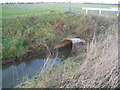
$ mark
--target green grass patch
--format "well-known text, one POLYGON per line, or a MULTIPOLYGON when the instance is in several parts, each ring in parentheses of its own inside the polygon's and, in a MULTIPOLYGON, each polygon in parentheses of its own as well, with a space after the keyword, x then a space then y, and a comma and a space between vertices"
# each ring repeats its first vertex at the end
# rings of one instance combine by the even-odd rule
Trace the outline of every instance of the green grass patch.
MULTIPOLYGON (((2 16, 3 18, 10 17, 22 16, 27 15, 39 15, 52 12, 63 12, 68 10, 62 8, 70 8, 70 4, 13 4, 11 5, 0 5, 2 8, 2 16), (48 8, 51 7, 53 8, 48 8)), ((117 8, 119 6, 115 5, 99 5, 93 4, 95 5, 91 4, 71 4, 72 9, 73 8, 77 8, 81 9, 82 7, 95 8, 108 8, 113 7, 117 8)), ((82 11, 77 11, 80 12, 84 12, 82 11)))
MULTIPOLYGON (((83 14, 75 15, 77 14, 72 14, 70 13, 75 13, 77 12, 72 12, 68 13, 64 12, 55 12, 53 13, 49 12, 51 13, 41 15, 33 16, 35 15, 29 16, 19 17, 15 17, 3 18, 2 21, 2 36, 2 44, 3 50, 2 48, 3 54, 3 58, 6 58, 15 56, 19 56, 29 52, 29 49, 25 47, 29 47, 33 44, 36 44, 41 42, 42 41, 46 40, 50 42, 49 45, 51 45, 51 49, 52 48, 58 43, 66 38, 78 36, 84 38, 82 37, 87 37, 83 39, 90 40, 91 37, 92 39, 93 29, 95 28, 94 24, 98 25, 97 26, 98 34, 99 32, 99 31, 104 29, 104 30, 108 28, 110 24, 112 24, 116 19, 115 20, 113 16, 112 18, 100 16, 99 17, 96 15, 87 15, 83 14), (102 28, 99 27, 103 26, 102 27, 102 28)), ((42 47, 39 47, 38 50, 42 50, 42 47)), ((36 48, 35 46, 34 48, 36 48)))
MULTIPOLYGON (((113 24, 115 20, 116 20, 114 16, 101 16, 90 14, 79 13, 78 11, 73 11, 65 10, 58 8, 59 9, 43 8, 35 8, 34 6, 38 7, 41 6, 57 7, 55 6, 62 7, 67 7, 68 4, 59 4, 61 5, 55 4, 17 4, 13 5, 2 5, 2 17, 3 15, 2 22, 2 40, 1 45, 3 54, 3 58, 7 58, 12 57, 24 55, 25 53, 29 52, 29 48, 34 45, 37 47, 32 47, 37 50, 42 50, 45 48, 41 46, 37 46, 37 44, 43 41, 48 41, 50 48, 52 48, 62 40, 72 37, 80 37, 88 41, 90 41, 91 40, 93 36, 93 32, 95 27, 94 25, 96 24, 97 26, 96 28, 98 33, 103 30, 108 30, 106 29, 110 26, 109 25, 113 24), (30 6, 28 7, 20 7, 22 6, 30 6)), ((73 4, 74 7, 76 7, 80 5, 82 5, 83 8, 83 4, 73 4)))

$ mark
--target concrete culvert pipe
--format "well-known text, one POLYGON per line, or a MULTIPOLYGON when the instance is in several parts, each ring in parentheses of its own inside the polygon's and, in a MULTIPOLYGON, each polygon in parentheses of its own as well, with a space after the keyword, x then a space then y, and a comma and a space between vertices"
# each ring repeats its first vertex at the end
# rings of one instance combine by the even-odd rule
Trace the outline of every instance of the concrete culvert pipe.
POLYGON ((84 44, 85 42, 85 40, 78 38, 69 38, 71 39, 67 39, 61 42, 53 48, 56 49, 62 48, 67 46, 72 48, 71 49, 73 48, 71 47, 75 44, 80 43, 84 44))
POLYGON ((54 50, 59 53, 58 56, 63 58, 64 59, 69 56, 69 55, 72 50, 73 46, 78 43, 80 43, 84 44, 85 42, 86 41, 79 38, 69 38, 71 39, 67 39, 59 43, 59 44, 54 47, 54 50))

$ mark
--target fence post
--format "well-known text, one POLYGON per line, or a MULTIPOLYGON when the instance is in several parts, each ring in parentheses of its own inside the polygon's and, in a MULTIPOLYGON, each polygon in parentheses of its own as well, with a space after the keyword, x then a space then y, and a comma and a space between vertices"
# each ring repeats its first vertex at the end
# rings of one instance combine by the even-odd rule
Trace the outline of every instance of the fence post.
POLYGON ((119 16, 119 13, 117 13, 117 16, 119 16))
POLYGON ((86 15, 88 13, 88 9, 86 9, 86 15))
POLYGON ((99 15, 101 15, 102 11, 100 9, 99 11, 99 15))

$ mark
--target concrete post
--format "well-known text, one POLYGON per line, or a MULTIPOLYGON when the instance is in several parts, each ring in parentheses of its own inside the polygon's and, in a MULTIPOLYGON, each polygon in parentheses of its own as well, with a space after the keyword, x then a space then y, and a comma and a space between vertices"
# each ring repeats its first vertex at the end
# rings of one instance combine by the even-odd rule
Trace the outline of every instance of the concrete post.
POLYGON ((119 16, 119 13, 117 13, 117 16, 119 16))
POLYGON ((99 15, 103 14, 102 13, 101 9, 100 11, 99 9, 99 15))
POLYGON ((88 13, 88 9, 86 9, 86 15, 88 13))

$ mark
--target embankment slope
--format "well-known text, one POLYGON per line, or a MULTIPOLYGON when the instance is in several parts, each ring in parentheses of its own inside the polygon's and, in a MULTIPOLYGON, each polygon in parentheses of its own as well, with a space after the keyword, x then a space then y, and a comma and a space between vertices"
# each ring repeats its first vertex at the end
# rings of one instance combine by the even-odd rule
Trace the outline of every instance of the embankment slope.
MULTIPOLYGON (((66 88, 115 88, 119 86, 120 86, 118 80, 120 76, 119 72, 118 59, 118 25, 116 22, 114 25, 110 26, 108 30, 106 30, 106 32, 102 34, 100 34, 100 37, 96 39, 96 36, 94 36, 93 40, 87 47, 87 53, 85 58, 82 59, 84 59, 82 63, 75 62, 73 62, 79 60, 80 57, 79 56, 73 59, 75 60, 73 61, 73 60, 70 59, 66 60, 64 64, 60 64, 59 66, 47 71, 40 77, 34 78, 30 81, 26 82, 26 83, 21 85, 20 87, 25 87, 44 88, 66 88)), ((79 61, 80 62, 81 62, 81 60, 79 61)))

